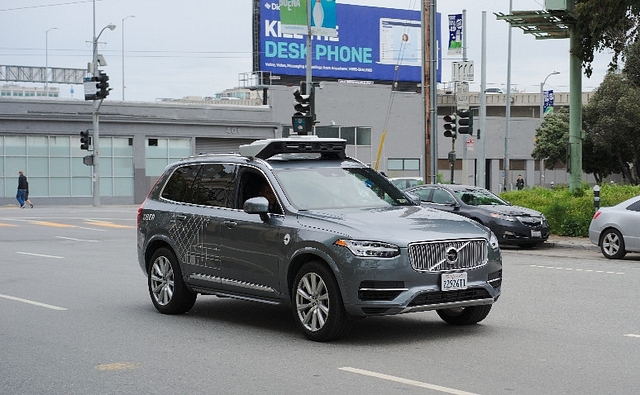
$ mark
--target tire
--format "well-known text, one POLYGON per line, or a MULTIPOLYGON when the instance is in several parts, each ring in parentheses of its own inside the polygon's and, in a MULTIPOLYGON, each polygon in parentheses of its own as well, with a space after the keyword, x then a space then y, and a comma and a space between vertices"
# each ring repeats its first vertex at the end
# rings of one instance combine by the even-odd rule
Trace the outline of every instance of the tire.
POLYGON ((614 229, 607 229, 601 233, 600 242, 601 251, 604 256, 609 259, 619 259, 623 258, 626 254, 624 240, 621 234, 618 230, 614 229))
POLYGON ((333 340, 346 335, 350 330, 353 324, 347 315, 342 300, 339 288, 332 272, 321 263, 314 260, 303 265, 297 274, 293 283, 292 296, 293 313, 296 323, 308 339, 319 342, 333 340))
POLYGON ((487 317, 491 309, 492 305, 482 305, 478 306, 473 306, 453 308, 437 310, 437 313, 443 321, 453 325, 469 325, 478 323, 487 317))
POLYGON ((161 248, 156 250, 151 259, 148 274, 148 288, 151 299, 155 307, 160 313, 167 314, 182 314, 188 312, 193 306, 196 300, 197 294, 189 290, 184 283, 178 261, 174 253, 170 250, 166 248, 161 248))

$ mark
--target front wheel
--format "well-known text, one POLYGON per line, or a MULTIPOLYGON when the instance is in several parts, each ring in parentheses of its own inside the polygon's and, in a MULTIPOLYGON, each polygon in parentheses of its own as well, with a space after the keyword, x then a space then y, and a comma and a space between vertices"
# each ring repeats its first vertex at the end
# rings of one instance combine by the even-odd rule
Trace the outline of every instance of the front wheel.
POLYGON ((353 324, 349 319, 344 308, 338 285, 333 275, 327 267, 321 263, 312 261, 304 264, 295 277, 292 295, 295 319, 297 324, 308 339, 316 341, 326 341, 338 338, 347 334, 353 324))
POLYGON ((600 243, 601 251, 604 256, 609 259, 619 259, 623 258, 626 254, 624 240, 620 232, 615 229, 607 229, 602 233, 600 243))
POLYGON ((469 325, 478 323, 487 317, 491 309, 492 305, 482 305, 478 306, 474 306, 451 308, 437 310, 437 313, 443 321, 453 325, 469 325))
POLYGON ((164 314, 181 314, 190 310, 193 306, 196 300, 197 294, 189 290, 184 283, 178 261, 174 253, 170 250, 166 248, 160 248, 152 255, 148 276, 148 286, 150 295, 153 303, 157 310, 164 314))

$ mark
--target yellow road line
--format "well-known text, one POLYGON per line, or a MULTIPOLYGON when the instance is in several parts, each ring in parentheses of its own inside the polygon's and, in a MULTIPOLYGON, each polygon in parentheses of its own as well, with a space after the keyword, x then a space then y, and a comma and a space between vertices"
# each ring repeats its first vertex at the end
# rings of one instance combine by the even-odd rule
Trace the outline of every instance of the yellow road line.
POLYGON ((37 225, 65 228, 74 228, 78 226, 73 225, 60 223, 45 221, 28 221, 31 223, 37 225))
POLYGON ((134 228, 134 226, 116 224, 111 222, 105 221, 100 221, 88 220, 84 222, 87 224, 98 226, 108 227, 115 228, 134 228))

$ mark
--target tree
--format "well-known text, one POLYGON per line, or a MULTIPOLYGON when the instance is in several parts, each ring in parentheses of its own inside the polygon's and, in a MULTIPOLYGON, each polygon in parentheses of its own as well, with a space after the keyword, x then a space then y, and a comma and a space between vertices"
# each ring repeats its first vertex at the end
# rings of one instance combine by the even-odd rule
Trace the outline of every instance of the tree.
MULTIPOLYGON (((594 161, 587 164, 591 172, 596 173, 600 176, 619 172, 630 184, 640 184, 639 168, 640 164, 640 132, 637 125, 640 125, 640 90, 624 73, 613 73, 609 72, 592 97, 588 105, 584 107, 583 119, 586 135, 584 148, 586 147, 588 153, 586 157, 594 161)), ((585 158, 583 153, 583 164, 585 158)))
POLYGON ((620 58, 624 58, 624 50, 628 43, 637 41, 639 37, 640 11, 640 0, 576 0, 575 9, 576 21, 576 29, 580 39, 581 47, 579 51, 574 50, 573 54, 581 60, 587 77, 591 77, 592 71, 591 63, 594 59, 594 52, 600 52, 607 49, 613 51, 613 56, 609 66, 611 71, 617 69, 620 58))
POLYGON ((531 155, 535 160, 544 160, 544 167, 552 171, 558 164, 562 164, 566 165, 567 154, 566 150, 569 140, 569 111, 565 108, 560 108, 559 110, 546 116, 540 127, 536 129, 534 150, 531 155))

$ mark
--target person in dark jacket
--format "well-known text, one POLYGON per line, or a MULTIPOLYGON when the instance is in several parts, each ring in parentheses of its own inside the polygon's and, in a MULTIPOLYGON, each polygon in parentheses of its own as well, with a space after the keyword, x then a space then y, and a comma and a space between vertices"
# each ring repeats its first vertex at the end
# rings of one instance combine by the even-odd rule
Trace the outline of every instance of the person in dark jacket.
POLYGON ((516 182, 516 186, 518 190, 522 190, 524 188, 525 184, 524 180, 521 175, 518 175, 517 181, 516 182))
POLYGON ((16 199, 17 199, 19 203, 21 208, 25 208, 25 202, 27 199, 28 183, 27 178, 24 174, 23 171, 19 171, 19 175, 17 192, 16 199))

